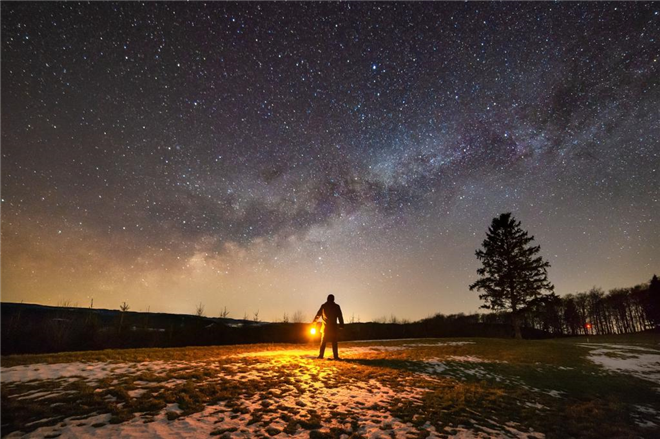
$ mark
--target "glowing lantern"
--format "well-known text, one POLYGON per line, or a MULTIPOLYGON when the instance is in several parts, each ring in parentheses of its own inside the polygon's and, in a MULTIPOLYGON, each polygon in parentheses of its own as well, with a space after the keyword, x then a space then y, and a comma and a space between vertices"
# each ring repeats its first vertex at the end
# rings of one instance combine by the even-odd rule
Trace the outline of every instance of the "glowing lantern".
POLYGON ((313 335, 317 334, 316 333, 316 329, 317 328, 313 327, 310 329, 310 333, 313 335))

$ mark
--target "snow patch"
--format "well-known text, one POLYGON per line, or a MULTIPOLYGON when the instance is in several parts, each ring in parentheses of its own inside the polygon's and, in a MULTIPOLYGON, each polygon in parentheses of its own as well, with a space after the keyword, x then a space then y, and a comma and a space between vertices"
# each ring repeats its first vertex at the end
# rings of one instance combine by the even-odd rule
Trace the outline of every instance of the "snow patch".
POLYGON ((638 378, 653 382, 660 385, 660 351, 656 351, 651 349, 636 346, 607 344, 580 344, 578 345, 591 349, 587 358, 591 361, 607 370, 619 373, 629 374, 638 378), (657 354, 645 353, 641 352, 657 352, 657 354))
POLYGON ((65 378, 73 378, 89 380, 99 380, 111 375, 134 374, 147 371, 158 372, 178 367, 183 364, 187 367, 191 367, 192 363, 176 363, 159 361, 136 363, 79 362, 47 364, 43 363, 26 366, 0 367, 0 379, 1 383, 16 382, 25 382, 35 380, 51 380, 65 378))
POLYGON ((448 360, 461 362, 476 363, 499 363, 502 361, 492 360, 486 360, 478 357, 472 356, 450 356, 448 360))

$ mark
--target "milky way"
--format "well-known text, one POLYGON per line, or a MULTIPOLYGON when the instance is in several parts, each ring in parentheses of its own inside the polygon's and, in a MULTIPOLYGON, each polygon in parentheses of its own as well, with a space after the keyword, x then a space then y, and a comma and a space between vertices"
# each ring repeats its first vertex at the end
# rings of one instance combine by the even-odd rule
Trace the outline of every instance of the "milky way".
POLYGON ((133 309, 190 313, 200 301, 211 316, 225 306, 234 318, 260 311, 260 318, 274 320, 299 309, 310 317, 326 294, 333 291, 349 316, 365 320, 389 314, 415 319, 437 312, 475 312, 480 302, 466 287, 476 278, 476 251, 493 216, 509 211, 529 230, 552 265, 548 275, 561 295, 598 286, 613 288, 643 283, 660 270, 659 198, 660 136, 660 6, 653 4, 289 3, 124 3, 5 3, 2 10, 2 300, 53 304, 66 302, 112 308, 127 300, 133 309))

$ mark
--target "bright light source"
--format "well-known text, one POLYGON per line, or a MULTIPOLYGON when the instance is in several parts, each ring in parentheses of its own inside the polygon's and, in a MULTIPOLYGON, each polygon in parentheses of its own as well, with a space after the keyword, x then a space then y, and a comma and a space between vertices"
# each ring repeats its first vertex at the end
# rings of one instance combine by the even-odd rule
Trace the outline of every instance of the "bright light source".
POLYGON ((317 328, 313 327, 310 329, 310 333, 313 335, 317 334, 316 333, 316 329, 317 328))

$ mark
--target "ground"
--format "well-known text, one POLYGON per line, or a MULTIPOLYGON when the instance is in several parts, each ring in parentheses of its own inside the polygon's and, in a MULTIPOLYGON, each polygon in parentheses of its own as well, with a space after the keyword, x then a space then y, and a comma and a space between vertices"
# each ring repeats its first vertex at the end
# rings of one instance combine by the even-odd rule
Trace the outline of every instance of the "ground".
POLYGON ((648 335, 635 337, 584 338, 538 341, 523 341, 492 339, 438 339, 394 340, 340 343, 341 361, 317 360, 315 345, 258 345, 167 349, 146 349, 2 357, 2 435, 9 437, 204 437, 330 437, 583 438, 660 438, 660 336, 648 335))

